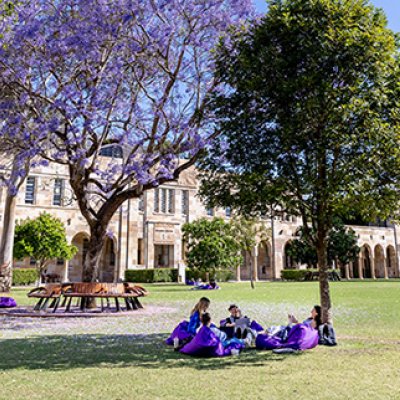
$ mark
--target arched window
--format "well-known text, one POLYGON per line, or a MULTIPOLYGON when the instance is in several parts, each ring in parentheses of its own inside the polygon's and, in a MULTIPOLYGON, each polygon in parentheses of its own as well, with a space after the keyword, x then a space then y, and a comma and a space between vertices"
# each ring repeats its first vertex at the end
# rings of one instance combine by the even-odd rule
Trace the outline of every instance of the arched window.
POLYGON ((122 158, 123 154, 121 146, 117 145, 106 145, 102 147, 100 151, 100 155, 106 157, 118 158, 122 158))

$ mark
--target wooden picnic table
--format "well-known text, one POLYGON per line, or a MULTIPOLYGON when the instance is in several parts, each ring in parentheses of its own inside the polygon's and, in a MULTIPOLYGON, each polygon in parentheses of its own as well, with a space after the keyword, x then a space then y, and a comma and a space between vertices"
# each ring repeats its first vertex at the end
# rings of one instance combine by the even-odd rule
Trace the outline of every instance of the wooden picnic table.
POLYGON ((50 284, 31 290, 27 296, 40 299, 33 309, 38 310, 46 310, 49 302, 51 300, 50 308, 53 308, 53 313, 55 313, 60 303, 62 296, 64 300, 61 307, 66 306, 65 312, 70 312, 72 300, 77 299, 81 309, 84 313, 88 307, 90 300, 98 298, 101 300, 101 311, 104 312, 104 299, 106 302, 107 308, 111 308, 110 299, 114 299, 117 312, 122 310, 119 300, 123 299, 126 306, 126 310, 135 310, 143 307, 138 298, 148 295, 147 290, 140 286, 130 283, 111 283, 89 282, 81 282, 77 283, 50 284))

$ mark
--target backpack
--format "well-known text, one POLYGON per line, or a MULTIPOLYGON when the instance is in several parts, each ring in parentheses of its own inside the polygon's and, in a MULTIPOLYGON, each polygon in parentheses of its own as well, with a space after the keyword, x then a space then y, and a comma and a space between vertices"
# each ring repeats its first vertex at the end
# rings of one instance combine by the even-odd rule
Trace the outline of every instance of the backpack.
POLYGON ((334 329, 332 325, 330 324, 322 324, 319 328, 319 344, 322 345, 331 346, 335 346, 337 345, 336 334, 334 329))

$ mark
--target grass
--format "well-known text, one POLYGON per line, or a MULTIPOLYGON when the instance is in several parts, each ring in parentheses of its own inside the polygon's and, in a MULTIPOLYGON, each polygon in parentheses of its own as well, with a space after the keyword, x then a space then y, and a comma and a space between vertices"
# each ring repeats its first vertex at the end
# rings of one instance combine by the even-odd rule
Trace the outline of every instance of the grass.
MULTIPOLYGON (((164 312, 151 315, 134 315, 130 317, 93 319, 0 319, 0 400, 27 399, 125 399, 267 399, 400 399, 400 371, 398 367, 400 346, 400 281, 377 281, 373 282, 332 282, 331 287, 339 345, 333 348, 321 347, 296 355, 276 355, 270 352, 249 350, 236 357, 221 359, 194 359, 174 352, 163 344, 163 340, 179 321, 186 316, 197 299, 204 294, 173 285, 148 285, 152 295, 144 300, 144 304, 161 307, 164 312)), ((256 290, 251 290, 248 283, 230 283, 221 285, 223 290, 205 293, 211 298, 211 312, 215 322, 227 315, 226 309, 230 302, 237 302, 247 314, 266 326, 284 322, 288 311, 305 318, 314 304, 318 302, 318 284, 314 282, 294 283, 258 283, 256 290)), ((29 304, 25 290, 17 289, 12 293, 20 304, 29 304)))

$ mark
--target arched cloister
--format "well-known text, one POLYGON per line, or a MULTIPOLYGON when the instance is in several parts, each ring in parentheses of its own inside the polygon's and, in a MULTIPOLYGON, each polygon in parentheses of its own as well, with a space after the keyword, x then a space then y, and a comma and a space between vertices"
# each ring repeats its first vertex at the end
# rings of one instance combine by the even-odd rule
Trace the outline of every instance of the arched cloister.
POLYGON ((398 276, 396 258, 396 254, 394 246, 390 245, 386 248, 386 264, 388 276, 390 278, 394 278, 398 276))
POLYGON ((250 278, 250 270, 251 256, 250 252, 244 251, 242 251, 242 257, 243 261, 241 266, 240 269, 240 279, 243 280, 249 280, 250 278))
POLYGON ((291 242, 292 241, 288 241, 284 246, 283 257, 283 265, 284 269, 296 269, 297 265, 295 263, 293 259, 288 253, 288 249, 290 248, 291 242))
POLYGON ((385 254, 383 249, 381 245, 376 245, 374 251, 374 256, 375 276, 377 278, 385 278, 386 274, 385 273, 385 254))
POLYGON ((71 244, 77 247, 78 251, 74 256, 69 262, 68 267, 68 280, 72 282, 78 282, 82 280, 82 269, 85 257, 87 252, 89 240, 89 234, 85 232, 79 232, 72 238, 71 244))
POLYGON ((358 274, 360 278, 372 278, 372 268, 371 270, 372 262, 372 252, 370 246, 366 244, 364 244, 361 248, 361 250, 359 260, 359 274, 358 274))
POLYGON ((103 249, 102 255, 100 259, 99 267, 98 278, 101 282, 113 282, 115 278, 115 270, 117 267, 117 241, 115 237, 111 238, 107 237, 104 244, 103 249))
POLYGON ((268 241, 263 241, 259 244, 258 249, 257 265, 258 269, 258 278, 262 280, 271 279, 273 278, 272 264, 271 253, 272 255, 271 249, 271 245, 268 241))

